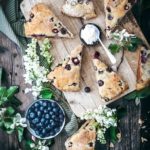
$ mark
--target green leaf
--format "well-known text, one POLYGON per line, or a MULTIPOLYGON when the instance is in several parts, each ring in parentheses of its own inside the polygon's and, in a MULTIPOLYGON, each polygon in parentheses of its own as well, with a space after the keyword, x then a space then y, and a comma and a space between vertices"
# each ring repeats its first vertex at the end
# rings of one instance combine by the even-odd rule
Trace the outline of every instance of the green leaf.
MULTIPOLYGON (((7 130, 10 129, 11 129, 11 125, 13 124, 13 118, 5 118, 4 121, 4 126, 7 130)), ((13 129, 12 128, 12 130, 13 130, 13 129)))
POLYGON ((131 37, 130 40, 132 44, 137 44, 138 45, 143 43, 141 39, 137 37, 131 37))
POLYGON ((6 116, 10 116, 14 115, 15 111, 11 106, 9 108, 8 106, 6 110, 5 113, 6 116))
POLYGON ((9 100, 10 105, 15 108, 19 107, 22 103, 22 102, 15 97, 13 97, 12 97, 10 102, 9 100))
POLYGON ((125 47, 129 50, 127 51, 134 52, 137 50, 138 45, 136 44, 134 44, 131 43, 125 47))
POLYGON ((127 111, 125 108, 121 107, 118 107, 120 108, 117 108, 117 118, 120 119, 124 117, 125 115, 126 117, 127 111))
POLYGON ((15 131, 12 129, 7 129, 6 132, 7 134, 11 134, 15 131))
POLYGON ((19 142, 21 142, 23 138, 24 128, 22 127, 17 127, 18 138, 19 142))
POLYGON ((30 140, 26 140, 25 144, 26 148, 26 150, 35 150, 35 148, 32 148, 31 145, 35 143, 34 142, 30 140))
POLYGON ((3 120, 4 119, 0 118, 0 129, 3 125, 3 120))
POLYGON ((51 99, 53 95, 53 94, 49 89, 45 89, 40 92, 40 97, 44 99, 51 99))
POLYGON ((115 54, 119 52, 121 48, 119 45, 115 44, 110 44, 108 48, 111 52, 113 54, 115 54))
POLYGON ((149 96, 150 96, 150 87, 146 87, 148 88, 145 88, 139 91, 137 91, 137 97, 141 98, 145 98, 149 96))
POLYGON ((0 96, 1 98, 5 96, 6 96, 7 92, 7 91, 6 87, 0 87, 0 96))
POLYGON ((129 100, 134 100, 135 99, 137 95, 137 91, 135 91, 125 96, 124 99, 129 100))
POLYGON ((18 86, 11 86, 7 91, 7 95, 8 99, 12 97, 13 95, 14 97, 14 93, 15 95, 18 91, 18 86))
POLYGON ((110 129, 110 140, 112 143, 116 143, 117 139, 118 141, 117 134, 117 127, 112 127, 114 126, 110 127, 109 131, 110 129))

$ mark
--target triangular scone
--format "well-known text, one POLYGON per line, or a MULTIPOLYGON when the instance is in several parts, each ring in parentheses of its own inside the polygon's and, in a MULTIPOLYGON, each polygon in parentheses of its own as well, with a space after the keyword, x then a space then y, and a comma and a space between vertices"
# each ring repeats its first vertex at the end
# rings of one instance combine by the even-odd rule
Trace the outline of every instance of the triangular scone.
POLYGON ((118 23, 126 14, 132 7, 134 3, 134 1, 128 0, 104 0, 104 7, 106 18, 105 17, 106 27, 106 33, 107 37, 109 37, 111 32, 116 26, 118 23))
POLYGON ((94 150, 96 138, 96 130, 94 126, 93 125, 94 121, 87 121, 79 130, 78 132, 73 135, 73 136, 68 139, 67 140, 65 143, 66 150, 94 150))
POLYGON ((145 87, 150 85, 150 50, 147 50, 144 46, 141 48, 141 52, 139 56, 139 62, 137 74, 137 90, 143 89, 145 87))
POLYGON ((79 91, 80 89, 80 73, 81 67, 82 55, 82 51, 83 47, 80 45, 72 51, 70 55, 64 60, 62 64, 58 65, 53 71, 48 74, 48 80, 52 81, 52 84, 57 88, 62 91, 68 91, 72 92, 79 91))
POLYGON ((42 3, 40 3, 36 5, 31 9, 30 15, 30 19, 26 22, 24 26, 25 28, 25 35, 28 37, 42 38, 43 37, 57 37, 72 38, 73 36, 73 35, 63 24, 55 15, 50 9, 49 7, 42 3))
POLYGON ((73 17, 79 17, 85 19, 85 20, 90 19, 96 17, 96 14, 95 14, 93 2, 89 0, 66 0, 66 1, 62 8, 62 12, 67 15, 73 17))
POLYGON ((99 92, 101 99, 105 101, 105 102, 109 102, 111 100, 115 98, 121 94, 127 89, 128 89, 128 86, 126 82, 122 80, 122 78, 108 66, 106 64, 99 60, 99 58, 97 57, 99 53, 97 52, 96 52, 94 57, 93 60, 94 67, 96 75, 97 84, 98 86, 99 92))

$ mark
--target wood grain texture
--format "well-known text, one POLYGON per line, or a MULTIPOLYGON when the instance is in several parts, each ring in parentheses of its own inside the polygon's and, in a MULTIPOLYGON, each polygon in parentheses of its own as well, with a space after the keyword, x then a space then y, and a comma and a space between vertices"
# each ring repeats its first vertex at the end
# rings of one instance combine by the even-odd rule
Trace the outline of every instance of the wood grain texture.
MULTIPOLYGON (((60 63, 70 52, 72 50, 78 45, 81 43, 79 37, 79 31, 83 24, 91 22, 97 24, 101 27, 102 31, 102 39, 106 46, 112 41, 110 41, 105 39, 105 23, 104 19, 105 17, 103 4, 103 0, 94 0, 94 4, 96 11, 97 17, 93 19, 86 21, 77 18, 73 18, 66 16, 61 13, 61 8, 64 2, 63 0, 28 0, 24 0, 21 5, 21 8, 24 15, 27 21, 29 17, 29 13, 32 7, 36 4, 40 2, 42 2, 49 6, 52 10, 67 27, 72 31, 76 38, 72 39, 51 39, 51 40, 53 44, 53 48, 51 52, 54 56, 55 60, 55 64, 60 63)), ((101 46, 96 46, 98 47, 85 47, 84 50, 82 66, 81 73, 81 91, 79 92, 64 92, 64 94, 66 98, 71 106, 72 109, 77 116, 81 116, 85 110, 90 108, 92 109, 96 108, 100 105, 104 105, 109 103, 104 102, 101 100, 99 95, 96 81, 92 62, 91 58, 94 51, 96 50, 100 52, 101 54, 102 60, 106 62, 107 64, 111 64, 101 46), (91 92, 87 94, 87 93, 84 92, 84 87, 85 87, 88 86, 91 88, 91 92)), ((118 72, 129 85, 129 90, 128 90, 122 95, 111 101, 112 102, 125 95, 135 90, 136 80, 136 76, 133 71, 134 66, 130 66, 125 57, 124 60, 118 72)), ((135 34, 144 40, 147 45, 147 42, 144 37, 132 14, 128 12, 128 14, 123 20, 118 28, 125 28, 130 32, 134 33, 135 34)), ((119 64, 121 56, 121 53, 116 55, 117 60, 117 64, 119 64)))

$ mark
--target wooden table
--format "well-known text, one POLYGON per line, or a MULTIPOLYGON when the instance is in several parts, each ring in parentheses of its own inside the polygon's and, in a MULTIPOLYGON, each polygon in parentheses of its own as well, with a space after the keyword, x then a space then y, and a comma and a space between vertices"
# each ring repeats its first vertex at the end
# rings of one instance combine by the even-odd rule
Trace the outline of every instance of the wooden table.
MULTIPOLYGON (((16 45, 12 42, 4 35, 0 32, 0 45, 1 45, 7 48, 8 49, 4 52, 0 51, 0 66, 4 67, 5 73, 5 78, 8 79, 4 81, 3 84, 8 85, 19 85, 20 87, 20 91, 18 95, 17 96, 23 103, 22 107, 21 105, 21 110, 26 110, 27 106, 31 103, 32 99, 31 99, 30 95, 28 95, 24 94, 24 90, 26 85, 24 83, 23 77, 22 77, 24 70, 23 71, 22 58, 20 52, 16 45)), ((134 101, 118 101, 114 103, 113 102, 112 106, 117 106, 119 105, 125 107, 127 110, 127 116, 122 119, 120 123, 120 129, 122 133, 122 141, 119 143, 114 146, 116 147, 111 149, 116 150, 139 150, 140 148, 140 127, 138 123, 138 121, 140 117, 141 109, 141 105, 136 105, 134 101)), ((15 135, 9 136, 5 134, 5 133, 1 131, 0 134, 0 150, 19 150, 17 141, 16 143, 16 139, 15 135)), ((63 133, 55 139, 55 143, 51 149, 52 150, 65 150, 64 146, 64 142, 66 139, 66 135, 63 133)), ((97 145, 97 147, 101 147, 101 145, 97 145)), ((97 148, 95 149, 99 150, 102 148, 97 148)), ((104 148, 101 149, 104 150, 104 148)))

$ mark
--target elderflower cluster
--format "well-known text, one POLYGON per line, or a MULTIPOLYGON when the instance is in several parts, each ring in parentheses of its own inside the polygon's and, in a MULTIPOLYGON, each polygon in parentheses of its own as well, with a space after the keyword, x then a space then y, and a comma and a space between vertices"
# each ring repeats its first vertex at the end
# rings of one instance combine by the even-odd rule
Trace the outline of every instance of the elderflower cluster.
POLYGON ((114 40, 119 41, 120 41, 120 42, 124 40, 127 41, 129 41, 127 40, 131 37, 135 37, 135 38, 137 37, 133 34, 129 34, 126 30, 127 29, 123 29, 122 31, 117 30, 110 35, 112 36, 114 40))
POLYGON ((11 129, 15 129, 15 127, 22 126, 20 127, 26 128, 27 127, 26 118, 22 118, 21 114, 17 113, 15 117, 13 118, 13 122, 10 127, 11 129))
POLYGON ((30 148, 34 150, 49 150, 49 148, 46 144, 45 140, 41 141, 37 141, 39 142, 37 144, 33 143, 30 144, 30 148))
MULTIPOLYGON (((47 69, 43 66, 40 65, 40 61, 39 54, 38 56, 36 49, 37 51, 37 40, 33 38, 30 44, 28 44, 28 48, 24 51, 27 53, 23 56, 25 71, 27 72, 24 74, 25 82, 26 84, 30 84, 31 86, 31 88, 27 88, 25 91, 25 93, 32 92, 32 94, 35 98, 39 95, 42 88, 43 83, 48 81, 47 79, 48 69, 47 69)), ((47 48, 50 48, 50 42, 49 45, 47 39, 42 45, 40 49, 41 52, 40 53, 45 57, 49 64, 50 63, 52 62, 51 57, 49 53, 48 52, 49 49, 47 48)))
POLYGON ((83 119, 87 120, 94 119, 96 121, 97 125, 97 137, 99 141, 103 144, 107 143, 106 142, 105 138, 105 134, 106 130, 112 126, 115 127, 117 126, 117 120, 116 113, 116 109, 112 109, 107 107, 108 106, 99 106, 99 108, 94 110, 87 110, 84 115, 80 118, 83 119))
POLYGON ((45 39, 44 40, 42 44, 41 43, 40 51, 40 55, 44 57, 49 65, 52 63, 53 59, 52 55, 50 55, 49 50, 51 47, 51 46, 50 42, 48 38, 47 38, 45 39))

